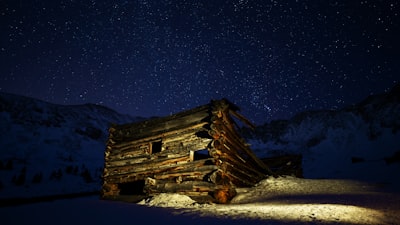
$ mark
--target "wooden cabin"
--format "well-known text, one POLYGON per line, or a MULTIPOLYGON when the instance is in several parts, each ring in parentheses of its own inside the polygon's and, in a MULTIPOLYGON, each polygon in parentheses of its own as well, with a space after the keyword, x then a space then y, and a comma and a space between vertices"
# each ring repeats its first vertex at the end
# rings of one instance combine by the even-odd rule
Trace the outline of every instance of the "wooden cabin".
POLYGON ((271 170, 260 160, 256 157, 247 144, 237 131, 237 125, 233 117, 252 127, 248 120, 238 113, 239 108, 227 100, 223 99, 212 101, 206 105, 165 117, 152 119, 136 123, 119 125, 112 125, 109 130, 109 138, 106 146, 102 193, 102 199, 128 200, 130 196, 151 196, 158 193, 181 193, 195 198, 209 197, 214 201, 224 203, 229 201, 235 194, 235 188, 252 186, 269 175, 271 170))

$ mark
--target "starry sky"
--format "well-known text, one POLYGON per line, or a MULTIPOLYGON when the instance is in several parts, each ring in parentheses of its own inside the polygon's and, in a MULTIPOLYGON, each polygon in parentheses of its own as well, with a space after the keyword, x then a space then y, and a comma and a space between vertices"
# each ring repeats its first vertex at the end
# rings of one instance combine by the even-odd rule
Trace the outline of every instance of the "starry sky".
POLYGON ((33 97, 53 103, 71 105, 89 103, 104 105, 122 113, 137 116, 164 116, 208 103, 212 99, 226 98, 238 105, 245 116, 257 124, 277 119, 287 119, 302 110, 335 109, 356 103, 371 94, 387 91, 399 81, 400 61, 400 38, 399 1, 393 0, 340 1, 302 0, 279 1, 275 0, 210 0, 206 1, 176 0, 157 1, 147 0, 121 1, 117 0, 0 0, 0 91, 33 97))

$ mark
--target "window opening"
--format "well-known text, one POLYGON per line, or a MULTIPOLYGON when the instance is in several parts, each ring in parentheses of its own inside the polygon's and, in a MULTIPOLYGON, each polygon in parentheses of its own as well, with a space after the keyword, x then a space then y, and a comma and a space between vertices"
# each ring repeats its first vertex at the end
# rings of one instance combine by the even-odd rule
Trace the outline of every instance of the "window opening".
POLYGON ((151 149, 151 153, 153 154, 158 153, 162 151, 162 141, 155 141, 157 142, 152 142, 151 149))

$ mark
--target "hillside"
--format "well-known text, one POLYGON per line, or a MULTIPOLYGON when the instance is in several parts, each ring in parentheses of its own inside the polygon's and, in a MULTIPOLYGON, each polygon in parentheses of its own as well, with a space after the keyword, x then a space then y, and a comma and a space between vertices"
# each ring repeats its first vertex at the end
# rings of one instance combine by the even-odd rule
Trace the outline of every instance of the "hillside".
POLYGON ((0 149, 0 198, 24 197, 65 194, 86 191, 99 191, 100 177, 102 172, 104 148, 108 133, 109 123, 125 123, 141 119, 119 114, 109 108, 91 104, 71 106, 56 105, 30 98, 4 93, 0 93, 0 149))
POLYGON ((252 145, 252 149, 261 157, 265 157, 289 154, 300 154, 304 157, 302 161, 304 177, 309 178, 349 178, 377 182, 390 183, 397 179, 400 171, 400 118, 400 85, 396 85, 391 91, 386 93, 370 96, 360 103, 349 107, 334 111, 327 110, 303 112, 288 120, 273 121, 258 127, 254 133, 244 130, 245 136, 252 145))

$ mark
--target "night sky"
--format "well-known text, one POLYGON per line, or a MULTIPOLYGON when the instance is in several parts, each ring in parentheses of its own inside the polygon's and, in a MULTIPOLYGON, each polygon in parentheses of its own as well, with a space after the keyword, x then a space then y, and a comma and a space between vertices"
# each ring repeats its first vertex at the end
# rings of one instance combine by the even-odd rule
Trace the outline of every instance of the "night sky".
POLYGON ((360 101, 371 94, 387 91, 399 81, 400 63, 400 25, 399 21, 400 3, 394 0, 368 1, 289 0, 285 1, 218 0, 200 1, 185 0, 169 1, 138 0, 134 1, 90 0, 0 0, 0 91, 33 97, 53 103, 70 105, 75 104, 93 103, 107 106, 119 112, 136 116, 164 116, 207 103, 212 99, 227 98, 240 107, 243 114, 257 124, 276 119, 284 119, 304 110, 337 109, 360 101))

